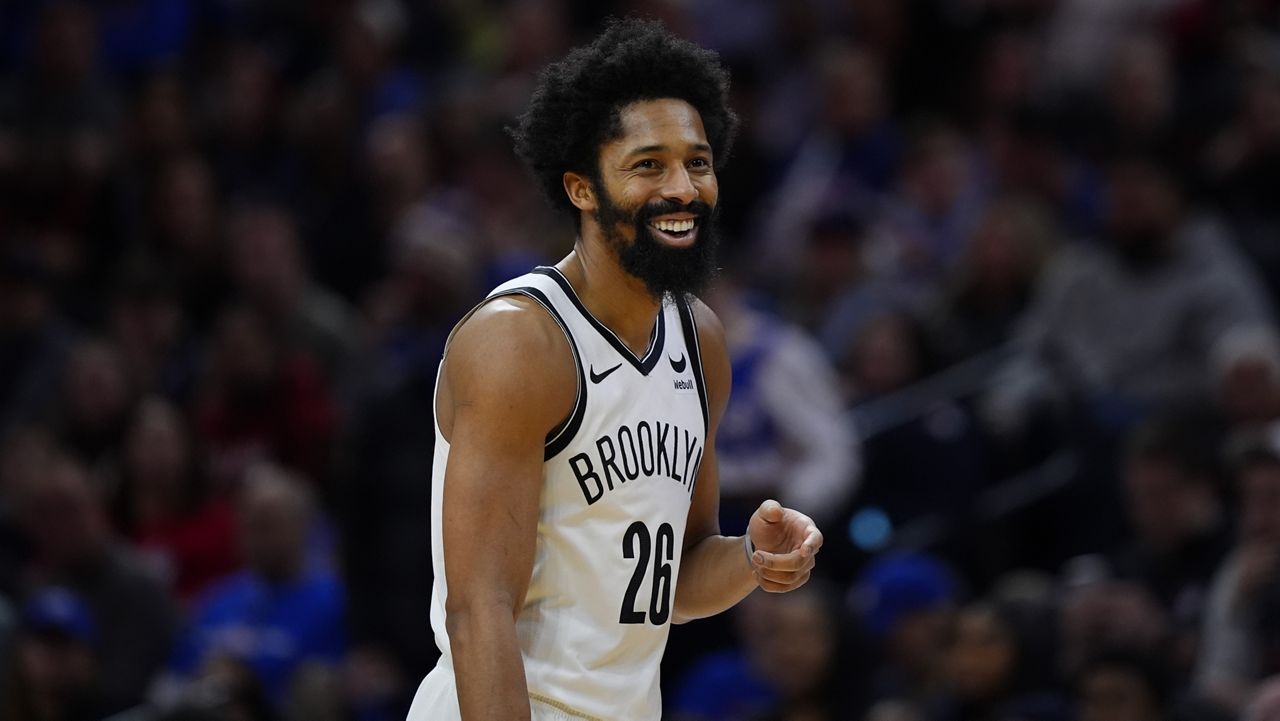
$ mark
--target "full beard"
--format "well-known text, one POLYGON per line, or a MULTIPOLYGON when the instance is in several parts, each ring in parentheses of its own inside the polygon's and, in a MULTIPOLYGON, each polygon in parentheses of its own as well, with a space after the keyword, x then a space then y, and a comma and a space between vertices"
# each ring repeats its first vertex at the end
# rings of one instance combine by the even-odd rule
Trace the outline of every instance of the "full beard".
POLYGON ((603 192, 598 192, 599 203, 596 218, 624 271, 643 282, 652 297, 660 300, 668 294, 679 297, 695 294, 705 289, 717 273, 715 257, 719 241, 714 228, 715 208, 700 200, 695 200, 686 205, 666 200, 650 203, 631 213, 619 207, 603 192), (655 237, 649 224, 655 217, 680 212, 690 213, 695 216, 696 241, 687 248, 671 247, 655 237), (632 226, 635 240, 628 242, 621 231, 623 226, 632 226))

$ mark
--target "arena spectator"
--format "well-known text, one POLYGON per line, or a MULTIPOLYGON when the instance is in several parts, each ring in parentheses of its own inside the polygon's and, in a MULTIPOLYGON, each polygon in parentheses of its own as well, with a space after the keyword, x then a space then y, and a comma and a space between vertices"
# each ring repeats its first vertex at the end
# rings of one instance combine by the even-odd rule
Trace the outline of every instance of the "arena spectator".
POLYGON ((283 340, 286 351, 308 355, 321 368, 331 382, 347 371, 358 332, 352 312, 340 298, 312 280, 306 267, 303 248, 294 219, 286 209, 268 202, 248 201, 233 209, 228 223, 231 274, 241 295, 283 340))
POLYGON ((1223 499, 1216 440, 1220 435, 1204 424, 1185 418, 1155 419, 1137 430, 1127 444, 1122 474, 1133 541, 1112 555, 1112 565, 1117 577, 1134 581, 1144 587, 1168 614, 1174 636, 1170 671, 1179 679, 1186 679, 1199 652, 1199 634, 1211 580, 1230 547, 1232 531, 1223 499))
POLYGON ((160 397, 148 397, 141 402, 126 428, 116 508, 117 523, 152 563, 159 577, 165 579, 179 600, 190 603, 212 583, 236 570, 239 561, 234 540, 233 502, 227 494, 212 494, 203 457, 192 431, 178 409, 160 397))
POLYGON ((1224 334, 1211 351, 1212 377, 1216 404, 1233 436, 1246 438, 1274 431, 1280 416, 1280 338, 1270 325, 1236 327, 1224 334))
POLYGON ((100 672, 101 661, 93 655, 97 627, 92 612, 81 597, 66 588, 50 587, 35 592, 23 607, 16 639, 6 649, 4 663, 0 665, 7 677, 0 679, 0 711, 5 719, 13 721, 96 721, 106 709, 95 685, 95 675, 100 672))
POLYGON ((855 494, 859 469, 855 432, 844 411, 836 375, 819 346, 799 329, 773 315, 752 307, 746 290, 731 276, 724 276, 708 300, 723 322, 733 371, 733 389, 717 437, 717 455, 720 465, 722 531, 729 533, 744 531, 751 511, 771 497, 822 522, 834 522, 839 509, 855 494))
POLYGON ((255 675, 272 703, 281 710, 291 703, 291 691, 299 673, 313 664, 333 668, 342 663, 346 648, 345 593, 331 567, 308 553, 308 541, 316 527, 315 497, 301 480, 280 468, 259 464, 250 472, 241 495, 238 518, 239 540, 246 563, 241 571, 211 588, 195 609, 176 646, 170 669, 178 679, 193 679, 209 664, 225 658, 244 663, 255 675))
POLYGON ((871 318, 854 339, 854 344, 838 365, 842 371, 862 440, 863 482, 858 499, 860 505, 882 509, 895 527, 921 518, 963 516, 986 477, 984 450, 977 421, 965 403, 950 399, 922 400, 911 391, 911 385, 926 378, 936 365, 922 323, 907 313, 890 312, 871 318), (935 483, 938 477, 947 477, 947 483, 935 483))
POLYGON ((1167 655, 1170 631, 1167 615, 1152 595, 1146 589, 1134 582, 1114 579, 1105 576, 1105 566, 1100 559, 1077 559, 1064 573, 1064 580, 1060 587, 1061 614, 1058 668, 1065 679, 1073 678, 1091 658, 1109 651, 1124 651, 1147 655, 1167 655), (1094 567, 1086 573, 1081 569, 1086 566, 1094 567))
POLYGON ((783 309, 788 317, 816 330, 823 345, 831 357, 838 360, 843 357, 868 321, 883 313, 913 311, 922 305, 923 299, 920 293, 895 280, 876 273, 871 263, 868 233, 864 220, 851 212, 833 209, 821 215, 809 229, 804 250, 802 280, 785 289, 783 309))
POLYGON ((1280 584, 1280 458, 1274 449, 1265 443, 1242 451, 1235 462, 1235 474, 1240 506, 1240 528, 1237 543, 1215 577, 1211 589, 1203 627, 1204 648, 1196 674, 1196 686, 1199 691, 1231 715, 1239 714, 1261 680, 1280 670, 1271 667, 1278 659, 1272 656, 1271 644, 1262 629, 1268 617, 1266 610, 1277 598, 1273 588, 1280 584))
POLYGON ((122 359, 117 349, 108 342, 97 339, 85 339, 76 344, 68 359, 62 383, 62 401, 58 417, 52 418, 62 444, 73 453, 104 483, 115 474, 119 460, 118 455, 126 423, 136 403, 136 391, 129 381, 122 359))
POLYGON ((914 131, 902 161, 902 175, 896 192, 889 196, 873 232, 873 246, 870 251, 877 272, 896 278, 912 286, 927 289, 936 287, 955 266, 970 234, 977 225, 989 199, 990 191, 978 172, 977 154, 968 138, 957 129, 944 123, 925 123, 914 131))
POLYGON ((1243 70, 1246 74, 1231 120, 1220 129, 1207 147, 1204 170, 1213 200, 1222 209, 1239 239, 1243 250, 1258 266, 1268 284, 1273 298, 1280 298, 1280 249, 1272 241, 1280 220, 1275 193, 1280 172, 1280 76, 1263 61, 1252 63, 1243 70))
POLYGON ((870 680, 873 699, 890 699, 905 702, 919 709, 932 709, 943 678, 944 667, 942 661, 955 604, 959 595, 952 572, 937 559, 920 554, 894 553, 875 560, 863 571, 854 587, 854 601, 866 631, 879 645, 877 651, 880 663, 870 680))
POLYGON ((1096 237, 1100 229, 1104 190, 1102 174, 1092 158, 1072 150, 1066 139, 1069 134, 1066 123, 1041 102, 1030 101, 989 122, 981 137, 981 167, 994 193, 1001 195, 1018 194, 1044 206, 1057 226, 1057 234, 1068 240, 1096 237))
POLYGON ((126 372, 127 384, 140 393, 158 393, 183 402, 191 399, 202 359, 199 339, 193 332, 173 280, 166 277, 160 264, 140 257, 125 262, 115 282, 105 323, 110 341, 118 351, 126 372))
POLYGON ((1099 120, 1101 127, 1094 131, 1094 137, 1121 147, 1141 147, 1154 141, 1176 139, 1179 102, 1175 81, 1172 55, 1164 40, 1157 35, 1139 34, 1124 39, 1109 62, 1099 120))
MULTIPOLYGON (((8 146, 13 155, 0 163, 24 180, 7 188, 22 211, 22 219, 45 225, 52 216, 61 228, 84 229, 101 219, 97 202, 111 167, 120 110, 118 92, 99 71, 97 20, 88 4, 72 2, 34 4, 30 14, 34 24, 25 47, 26 61, 0 90, 0 134, 14 138, 8 146)), ((102 240, 109 238, 109 226, 103 229, 102 240)))
POLYGON ((957 362, 1004 344, 1011 339, 1017 321, 1030 303, 1033 289, 1046 260, 1056 246, 1055 229, 1051 220, 1041 208, 1025 198, 1009 197, 992 201, 967 239, 963 251, 925 315, 930 337, 939 354, 949 362, 957 362))
POLYGON ((1075 697, 1079 708, 1078 721, 1170 721, 1173 691, 1173 685, 1168 674, 1156 658, 1132 653, 1113 652, 1102 654, 1086 662, 1075 682, 1075 697))
POLYGON ((426 130, 417 116, 405 114, 383 115, 371 125, 363 152, 371 187, 374 193, 373 208, 373 223, 376 234, 384 248, 394 232, 412 219, 415 214, 426 212, 434 199, 429 191, 434 189, 437 159, 433 157, 434 149, 428 141, 426 130))
POLYGON ((1271 312, 1252 272, 1241 263, 1220 225, 1191 216, 1183 190, 1158 159, 1144 153, 1124 153, 1109 165, 1107 225, 1102 244, 1067 247, 1049 263, 1018 337, 1022 355, 1005 370, 991 398, 990 415, 1000 429, 1008 431, 1027 418, 1036 404, 1069 399, 1081 409, 1082 417, 1113 434, 1125 431, 1145 414, 1175 403, 1204 403, 1208 399, 1209 358, 1212 347, 1222 335, 1236 325, 1260 323, 1271 312))
POLYGON ((826 210, 836 205, 857 212, 873 204, 878 194, 889 190, 896 179, 902 139, 890 112, 883 61, 865 48, 834 43, 819 54, 817 62, 817 97, 819 108, 814 123, 797 148, 788 149, 783 169, 777 174, 777 185, 757 225, 761 267, 786 274, 797 272, 794 241, 826 210))
POLYGON ((158 170, 156 181, 148 190, 138 251, 145 259, 151 259, 166 270, 193 328, 200 333, 208 333, 220 307, 230 295, 230 282, 227 277, 221 200, 208 162, 198 153, 183 153, 167 160, 158 170))
POLYGON ((202 119, 207 124, 212 144, 219 152, 208 156, 210 175, 225 198, 229 188, 251 193, 284 192, 291 175, 280 73, 280 61, 269 48, 239 37, 229 44, 213 59, 218 65, 217 71, 211 75, 207 103, 202 119))
POLYGON ((209 452, 215 489, 222 490, 238 483, 247 467, 257 460, 276 459, 324 481, 337 420, 335 403, 316 364, 307 357, 289 351, 283 338, 272 332, 266 319, 245 306, 233 306, 224 311, 219 320, 209 375, 198 399, 194 417, 199 435, 209 452))
POLYGON ((734 721, 747 718, 774 721, 810 720, 823 721, 847 718, 857 700, 858 679, 843 677, 841 642, 847 639, 841 632, 840 612, 830 588, 817 583, 793 595, 753 595, 737 613, 735 619, 741 648, 709 655, 694 666, 685 678, 672 705, 675 718, 684 721, 734 721))
POLYGON ((59 316, 53 291, 56 275, 46 261, 30 249, 9 247, 0 256, 0 435, 4 435, 18 425, 44 419, 57 392, 65 363, 73 345, 75 330, 59 316))
POLYGON ((55 456, 55 446, 49 433, 38 427, 30 426, 16 429, 8 434, 0 445, 0 595, 15 603, 23 589, 23 581, 33 549, 23 527, 26 496, 40 480, 48 465, 55 456))
POLYGON ((139 554, 112 533, 101 488, 91 480, 87 469, 64 452, 54 451, 22 496, 22 523, 34 549, 34 558, 26 577, 30 588, 57 584, 78 593, 91 613, 95 626, 93 649, 97 664, 93 674, 94 692, 101 704, 100 712, 115 712, 140 702, 152 677, 163 662, 177 627, 177 609, 163 587, 147 570, 139 554))

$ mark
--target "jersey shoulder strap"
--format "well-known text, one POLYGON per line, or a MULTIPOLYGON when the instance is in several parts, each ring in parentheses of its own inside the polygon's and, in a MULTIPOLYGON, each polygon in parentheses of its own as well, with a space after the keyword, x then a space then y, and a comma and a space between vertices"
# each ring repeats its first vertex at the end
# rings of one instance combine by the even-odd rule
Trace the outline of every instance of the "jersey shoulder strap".
POLYGON ((585 415, 587 395, 587 386, 581 353, 572 331, 561 311, 567 302, 562 291, 554 281, 542 274, 529 273, 501 284, 487 295, 485 299, 468 311, 450 333, 445 346, 444 357, 447 358, 450 342, 459 329, 485 304, 498 298, 514 296, 526 297, 542 308, 556 323, 566 338, 574 360, 576 380, 576 390, 574 406, 569 415, 548 433, 544 445, 544 460, 549 460, 564 450, 579 428, 585 415))

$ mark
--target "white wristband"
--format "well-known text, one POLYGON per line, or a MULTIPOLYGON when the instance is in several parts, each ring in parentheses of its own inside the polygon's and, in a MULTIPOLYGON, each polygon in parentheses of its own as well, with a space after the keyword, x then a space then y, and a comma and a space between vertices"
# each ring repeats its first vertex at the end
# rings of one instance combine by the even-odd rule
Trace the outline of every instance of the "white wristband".
POLYGON ((744 536, 744 547, 749 566, 754 570, 756 565, 753 559, 754 553, 754 547, 748 532, 744 536))

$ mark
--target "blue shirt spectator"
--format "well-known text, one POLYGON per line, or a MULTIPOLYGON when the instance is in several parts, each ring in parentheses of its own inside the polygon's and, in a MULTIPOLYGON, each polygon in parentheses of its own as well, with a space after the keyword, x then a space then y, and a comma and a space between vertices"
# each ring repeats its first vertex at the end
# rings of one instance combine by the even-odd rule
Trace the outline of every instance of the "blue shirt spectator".
POLYGON ((278 704, 286 698, 293 672, 301 665, 311 662, 339 664, 345 655, 346 643, 343 621, 345 610, 345 593, 336 575, 326 568, 314 567, 296 581, 275 585, 251 571, 240 572, 217 586, 195 612, 194 620, 178 644, 172 663, 173 670, 185 676, 193 674, 210 658, 225 655, 241 659, 255 672, 269 697, 278 704))
POLYGON ((738 650, 727 650, 709 656, 696 665, 683 682, 673 706, 679 716, 695 718, 701 721, 730 721, 752 717, 775 706, 779 699, 777 692, 752 669, 749 658, 738 650))
POLYGON ((308 550, 315 523, 311 498, 303 482, 281 468, 263 464, 249 470, 240 506, 240 541, 248 567, 217 586, 199 603, 171 658, 170 671, 181 679, 192 679, 210 662, 231 657, 251 668, 269 699, 278 706, 287 704, 296 672, 313 665, 336 666, 344 661, 347 643, 345 627, 346 598, 344 588, 336 573, 308 550))

